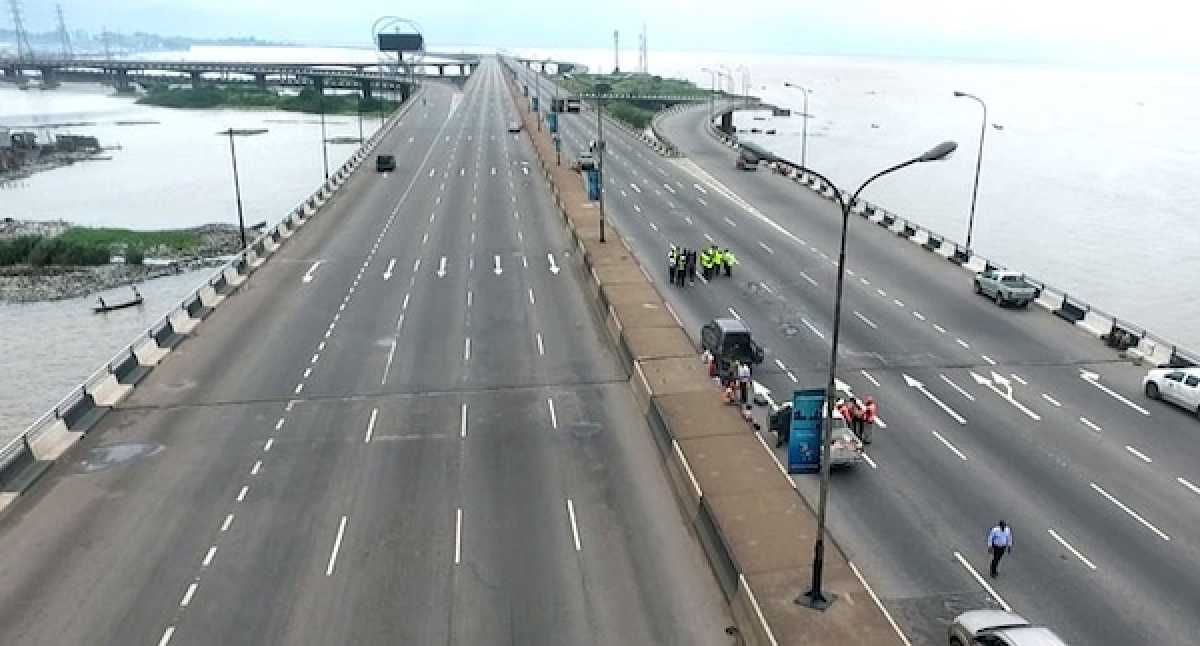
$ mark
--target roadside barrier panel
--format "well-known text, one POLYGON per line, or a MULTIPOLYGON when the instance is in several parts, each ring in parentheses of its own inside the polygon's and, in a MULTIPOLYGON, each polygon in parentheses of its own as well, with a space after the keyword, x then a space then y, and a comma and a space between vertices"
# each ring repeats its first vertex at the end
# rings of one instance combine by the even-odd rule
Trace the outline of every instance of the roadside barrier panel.
POLYGON ((109 365, 109 369, 118 383, 131 386, 137 385, 151 371, 151 366, 143 364, 132 347, 126 347, 109 365))
POLYGON ((916 228, 909 222, 905 221, 903 224, 901 229, 897 232, 900 237, 904 237, 910 239, 914 238, 917 234, 916 228))
POLYGON ((159 363, 169 352, 169 348, 160 347, 152 331, 147 333, 145 337, 136 341, 132 345, 132 350, 141 365, 151 368, 159 363))
POLYGON ((1065 296, 1043 286, 1042 290, 1035 303, 1044 308, 1051 311, 1059 309, 1063 304, 1065 296))
POLYGON ((1054 310, 1054 314, 1072 323, 1076 323, 1083 320, 1088 310, 1088 306, 1081 302, 1074 301, 1068 297, 1064 296, 1063 303, 1058 309, 1054 310))
POLYGON ((169 317, 164 319, 152 329, 151 335, 159 348, 163 350, 171 350, 180 344, 187 337, 177 332, 173 324, 169 317))
POLYGON ((1178 368, 1193 367, 1200 364, 1200 355, 1194 355, 1175 347, 1172 347, 1172 353, 1168 362, 1169 367, 1178 368))
POLYGON ((188 335, 201 321, 197 318, 192 318, 184 308, 180 307, 171 312, 167 317, 175 332, 182 335, 188 335))
POLYGON ((214 308, 205 304, 199 292, 197 292, 185 300, 181 306, 190 318, 198 320, 202 320, 208 316, 214 308))
POLYGON ((293 232, 288 223, 287 220, 283 220, 276 226, 275 230, 279 236, 286 239, 290 237, 293 232))
POLYGON ((1108 317, 1100 314, 1089 308, 1081 319, 1076 322, 1077 326, 1095 336, 1100 337, 1109 333, 1113 328, 1115 321, 1108 317))
POLYGON ((925 241, 920 245, 929 251, 937 251, 941 248, 943 240, 939 237, 927 232, 925 234, 925 241))
POLYGON ((882 227, 890 229, 895 225, 896 219, 894 215, 885 212, 882 216, 878 223, 882 227))
POLYGON ((66 400, 57 407, 57 415, 70 431, 85 433, 107 412, 107 408, 98 406, 93 397, 82 385, 70 394, 66 400))
MULTIPOLYGON (((270 240, 277 247, 281 239, 279 227, 277 227, 272 229, 269 235, 270 240)), ((271 250, 274 251, 274 249, 271 250)))
MULTIPOLYGON (((224 295, 219 294, 211 284, 206 284, 197 291, 197 295, 202 305, 210 310, 216 308, 225 299, 224 295)), ((223 270, 221 274, 223 280, 223 270)))
MULTIPOLYGON (((0 492, 7 494, 18 494, 29 488, 49 467, 51 462, 37 459, 33 450, 24 435, 14 439, 0 452, 0 492)), ((11 503, 14 496, 7 495, 0 502, 0 510, 11 503)), ((60 423, 51 416, 50 423, 60 423)))

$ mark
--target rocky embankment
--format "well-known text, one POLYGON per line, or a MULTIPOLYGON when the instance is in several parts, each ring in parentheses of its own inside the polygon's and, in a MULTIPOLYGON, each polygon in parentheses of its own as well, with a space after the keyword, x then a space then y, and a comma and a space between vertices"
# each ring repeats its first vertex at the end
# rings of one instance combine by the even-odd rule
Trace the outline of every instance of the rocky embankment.
MULTIPOLYGON (((43 266, 17 265, 0 267, 0 302, 17 303, 77 298, 162 277, 208 267, 218 267, 240 250, 240 238, 237 226, 222 224, 209 224, 187 230, 197 234, 197 243, 185 250, 174 249, 165 245, 146 247, 144 265, 126 264, 120 256, 121 249, 114 249, 114 262, 97 266, 43 266)), ((0 239, 29 235, 56 236, 70 228, 70 224, 62 221, 27 221, 7 220, 0 223, 0 239)), ((247 237, 258 234, 247 230, 247 237)))

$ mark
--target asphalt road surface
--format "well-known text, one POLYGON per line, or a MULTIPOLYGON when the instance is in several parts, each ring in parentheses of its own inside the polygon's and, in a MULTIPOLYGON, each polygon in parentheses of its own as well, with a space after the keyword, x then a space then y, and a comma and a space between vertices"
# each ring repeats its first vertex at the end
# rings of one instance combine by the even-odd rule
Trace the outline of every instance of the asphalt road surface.
MULTIPOLYGON (((1003 309, 972 293, 970 274, 856 216, 851 217, 838 376, 859 395, 873 394, 880 403, 881 424, 861 468, 833 474, 830 529, 873 586, 914 644, 945 644, 945 624, 962 610, 1003 605, 1051 627, 1072 644, 1194 644, 1200 630, 1200 460, 1200 421, 1193 415, 1141 395, 1143 370, 1120 360, 1099 341, 1032 306, 1027 310, 1003 309), (990 527, 1001 518, 1014 527, 1014 546, 995 581, 987 577, 986 537, 990 527)), ((620 129, 605 127, 605 210, 652 273, 694 339, 709 318, 735 316, 748 322, 768 355, 754 377, 776 402, 788 401, 794 388, 826 385, 841 218, 835 206, 778 174, 735 170, 734 151, 704 134, 702 107, 665 118, 665 132, 687 157, 668 160, 620 129), (696 248, 714 243, 733 251, 740 262, 730 277, 686 288, 667 286, 666 255, 670 243, 696 248)), ((594 112, 560 115, 566 164, 596 138, 594 112)), ((817 478, 795 476, 800 492, 816 504, 817 478)))
POLYGON ((580 266, 538 173, 526 137, 505 132, 514 110, 498 64, 491 60, 477 71, 462 90, 432 82, 378 151, 397 155, 397 171, 381 176, 368 165, 234 296, 0 520, 0 643, 13 644, 727 644, 728 612, 701 550, 680 514, 653 443, 596 312, 582 294, 580 266))

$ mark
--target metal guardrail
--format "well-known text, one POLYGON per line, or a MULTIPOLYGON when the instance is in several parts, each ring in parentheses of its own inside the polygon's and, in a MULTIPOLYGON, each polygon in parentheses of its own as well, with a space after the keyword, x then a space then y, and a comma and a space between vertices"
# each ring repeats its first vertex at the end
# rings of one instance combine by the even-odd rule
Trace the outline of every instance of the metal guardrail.
POLYGON ((249 260, 251 254, 270 257, 279 247, 268 248, 263 243, 284 225, 293 231, 308 221, 326 200, 323 196, 332 196, 351 172, 359 166, 406 113, 421 89, 410 96, 405 106, 395 112, 384 126, 364 141, 362 145, 331 177, 281 219, 279 223, 256 238, 208 277, 128 344, 121 348, 111 359, 76 386, 56 404, 40 416, 23 431, 0 447, 0 475, 12 465, 33 452, 31 445, 50 428, 59 422, 67 423, 70 416, 90 399, 96 387, 111 376, 116 377, 131 356, 136 357, 138 351, 153 342, 158 348, 159 339, 166 329, 175 334, 171 318, 186 315, 189 304, 203 301, 202 292, 228 280, 228 271, 244 278, 254 272, 258 266, 249 260), (313 209, 312 215, 304 215, 313 209))
MULTIPOLYGON (((1051 312, 1069 314, 1061 317, 1072 322, 1080 322, 1092 317, 1098 325, 1108 325, 1108 330, 1100 330, 1098 336, 1113 345, 1118 334, 1128 339, 1122 349, 1135 348, 1140 356, 1147 357, 1154 356, 1152 363, 1174 366, 1200 365, 1200 353, 1172 341, 1138 324, 1111 313, 1071 295, 1070 291, 1056 286, 1051 283, 1023 273, 1025 279, 1039 289, 1039 302, 1051 312)), ((969 270, 975 268, 982 270, 986 268, 1009 269, 1003 263, 973 252, 957 241, 876 204, 861 199, 851 207, 853 213, 872 220, 932 252, 938 253, 948 260, 969 270)), ((781 169, 781 173, 828 199, 833 200, 835 188, 815 177, 783 162, 770 162, 781 169)), ((730 147, 738 148, 738 137, 718 131, 711 120, 705 119, 706 131, 712 136, 730 147)), ((849 200, 851 196, 842 191, 842 200, 849 200)))

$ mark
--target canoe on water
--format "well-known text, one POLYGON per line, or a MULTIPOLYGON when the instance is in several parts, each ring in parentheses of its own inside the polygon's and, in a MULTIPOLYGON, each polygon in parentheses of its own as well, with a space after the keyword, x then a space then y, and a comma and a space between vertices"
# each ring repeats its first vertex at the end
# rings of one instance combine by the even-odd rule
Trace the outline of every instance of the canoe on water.
POLYGON ((92 308, 95 313, 101 313, 136 306, 143 304, 143 299, 140 295, 132 300, 120 303, 106 303, 102 305, 96 305, 92 308))

